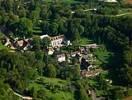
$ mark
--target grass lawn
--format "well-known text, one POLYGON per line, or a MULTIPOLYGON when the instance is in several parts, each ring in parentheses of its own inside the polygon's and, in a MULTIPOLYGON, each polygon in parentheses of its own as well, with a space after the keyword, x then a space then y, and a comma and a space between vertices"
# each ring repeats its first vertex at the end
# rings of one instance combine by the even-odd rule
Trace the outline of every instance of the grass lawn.
POLYGON ((79 42, 80 45, 85 45, 93 43, 93 41, 87 38, 83 37, 82 36, 79 42))
POLYGON ((50 84, 62 86, 63 85, 67 85, 69 83, 65 80, 63 80, 55 78, 50 78, 44 77, 40 77, 37 79, 43 81, 43 83, 49 83, 50 84))
POLYGON ((40 27, 34 27, 34 28, 32 32, 37 35, 43 34, 42 33, 42 29, 41 31, 40 27))
POLYGON ((43 96, 44 95, 45 95, 49 98, 51 98, 55 100, 74 100, 74 94, 64 89, 66 88, 69 83, 68 81, 55 78, 48 78, 44 77, 40 77, 37 79, 38 80, 34 82, 29 84, 29 89, 33 88, 32 87, 36 90, 34 91, 43 90, 44 92, 43 96))
POLYGON ((97 82, 93 79, 88 79, 90 86, 94 86, 93 87, 97 85, 97 82))
POLYGON ((7 49, 9 48, 5 47, 0 41, 0 50, 7 49))
POLYGON ((105 95, 106 91, 100 90, 96 90, 96 96, 100 96, 105 95))
POLYGON ((101 48, 94 50, 94 53, 93 51, 94 55, 98 58, 97 59, 103 63, 108 63, 109 59, 113 54, 113 53, 108 51, 104 48, 101 48))

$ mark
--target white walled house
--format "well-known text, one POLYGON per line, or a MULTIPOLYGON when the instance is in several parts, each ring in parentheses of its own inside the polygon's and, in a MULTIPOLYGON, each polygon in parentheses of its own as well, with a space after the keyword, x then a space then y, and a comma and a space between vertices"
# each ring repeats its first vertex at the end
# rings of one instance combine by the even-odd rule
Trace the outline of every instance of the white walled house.
POLYGON ((60 54, 56 55, 56 57, 58 62, 62 62, 66 61, 66 57, 65 54, 60 54))
MULTIPOLYGON (((43 39, 47 37, 50 39, 51 43, 51 45, 50 43, 51 47, 55 48, 62 47, 64 42, 65 42, 65 37, 66 36, 62 35, 51 37, 50 36, 46 34, 47 35, 44 35, 40 36, 40 39, 43 39)), ((69 42, 68 41, 68 43, 69 43, 69 42)))
POLYGON ((51 47, 49 47, 48 50, 48 55, 52 55, 54 53, 54 49, 51 47))
POLYGON ((41 35, 40 38, 41 39, 48 37, 49 39, 49 35, 45 34, 47 35, 41 35))
POLYGON ((64 45, 62 44, 64 41, 64 35, 59 35, 61 36, 50 37, 51 42, 51 46, 54 48, 61 47, 64 45))

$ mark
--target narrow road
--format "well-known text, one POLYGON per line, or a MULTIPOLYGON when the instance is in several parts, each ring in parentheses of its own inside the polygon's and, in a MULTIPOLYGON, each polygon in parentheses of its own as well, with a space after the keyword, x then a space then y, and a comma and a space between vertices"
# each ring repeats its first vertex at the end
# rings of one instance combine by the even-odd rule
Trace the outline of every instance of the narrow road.
POLYGON ((96 94, 94 90, 91 91, 92 100, 96 100, 96 94))
POLYGON ((101 16, 104 17, 102 16, 107 17, 119 17, 127 15, 131 15, 132 13, 130 12, 128 13, 126 13, 114 15, 107 15, 95 14, 90 14, 92 15, 97 16, 101 16))
POLYGON ((9 88, 13 93, 15 95, 25 100, 32 100, 33 98, 28 96, 24 96, 14 91, 12 90, 14 89, 9 88))
MULTIPOLYGON (((98 10, 95 8, 91 9, 87 9, 83 10, 85 12, 94 10, 92 11, 94 11, 98 10)), ((76 13, 74 12, 76 11, 71 11, 72 14, 76 13)))
POLYGON ((126 15, 132 14, 132 12, 127 12, 129 13, 126 13, 115 15, 115 17, 118 17, 126 15))
MULTIPOLYGON (((92 14, 90 15, 100 16, 113 17, 119 17, 132 14, 132 12, 126 12, 126 13, 114 15, 106 15, 96 14, 92 14)), ((85 12, 94 10, 92 11, 94 11, 98 10, 95 8, 91 8, 93 9, 89 9, 83 10, 85 12)), ((74 12, 76 11, 71 11, 72 14, 76 13, 74 12)))

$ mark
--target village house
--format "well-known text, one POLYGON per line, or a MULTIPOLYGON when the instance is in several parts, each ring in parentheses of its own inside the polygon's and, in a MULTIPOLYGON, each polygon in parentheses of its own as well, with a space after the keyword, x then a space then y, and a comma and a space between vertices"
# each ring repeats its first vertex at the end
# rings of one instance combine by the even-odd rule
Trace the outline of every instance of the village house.
POLYGON ((28 50, 28 49, 30 46, 30 40, 28 39, 19 39, 14 42, 14 43, 16 47, 17 48, 21 48, 23 50, 28 50))
POLYGON ((78 51, 74 51, 76 52, 72 52, 70 53, 71 57, 73 57, 77 56, 77 55, 81 57, 81 53, 78 51))
POLYGON ((19 49, 22 50, 28 50, 29 47, 31 47, 30 42, 31 42, 30 39, 20 39, 16 38, 14 39, 9 37, 5 37, 5 39, 3 41, 4 46, 8 47, 13 50, 19 49))
POLYGON ((46 34, 47 35, 44 35, 40 36, 40 39, 49 38, 51 43, 50 46, 49 48, 48 46, 48 55, 52 55, 53 54, 55 50, 53 49, 58 49, 63 46, 66 45, 66 46, 71 45, 71 44, 70 40, 66 40, 66 39, 64 35, 62 35, 51 37, 50 36, 46 34))
POLYGON ((78 59, 80 62, 81 55, 79 51, 74 51, 76 52, 66 53, 55 54, 56 57, 58 62, 62 62, 67 60, 70 64, 71 61, 71 58, 75 58, 74 57, 78 59))
POLYGON ((55 51, 52 47, 48 47, 48 55, 53 55, 54 51, 55 51))
POLYGON ((51 47, 56 48, 63 47, 61 46, 67 45, 71 45, 70 41, 68 39, 67 41, 64 35, 55 36, 51 37, 50 36, 46 34, 47 35, 44 35, 40 36, 40 40, 41 39, 47 38, 46 37, 50 39, 51 43, 51 45, 50 43, 51 47))
POLYGON ((11 44, 10 40, 7 38, 6 37, 3 41, 5 46, 9 46, 7 45, 11 44))
MULTIPOLYGON (((4 41, 4 45, 10 48, 16 50, 14 49, 27 50, 30 48, 32 48, 31 41, 33 39, 22 39, 16 38, 14 39, 10 37, 5 37, 4 41)), ((65 46, 70 45, 71 45, 71 43, 68 39, 67 41, 64 35, 62 35, 51 37, 50 36, 46 34, 47 35, 44 35, 40 36, 40 39, 49 38, 51 42, 50 47, 46 48, 48 49, 48 54, 51 55, 53 54, 55 50, 54 51, 55 48, 59 48, 65 45, 65 46)))
POLYGON ((4 46, 8 47, 13 50, 17 49, 14 47, 14 45, 10 39, 6 37, 3 41, 4 45, 4 46))
POLYGON ((62 62, 66 61, 66 57, 64 53, 56 55, 56 58, 58 62, 62 62))
POLYGON ((54 48, 62 47, 63 45, 63 43, 65 39, 64 35, 58 35, 60 36, 50 37, 51 42, 51 46, 54 48))
POLYGON ((101 71, 100 69, 98 69, 90 71, 84 70, 81 71, 81 76, 84 77, 93 77, 99 75, 101 71))

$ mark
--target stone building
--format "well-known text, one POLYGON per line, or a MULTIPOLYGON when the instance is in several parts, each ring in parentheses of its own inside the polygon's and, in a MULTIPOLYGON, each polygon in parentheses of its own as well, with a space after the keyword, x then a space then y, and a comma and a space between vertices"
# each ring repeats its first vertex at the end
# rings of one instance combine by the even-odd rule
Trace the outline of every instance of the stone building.
POLYGON ((60 35, 58 36, 50 37, 51 42, 51 46, 54 48, 62 47, 63 45, 63 43, 65 39, 64 35, 60 35))

